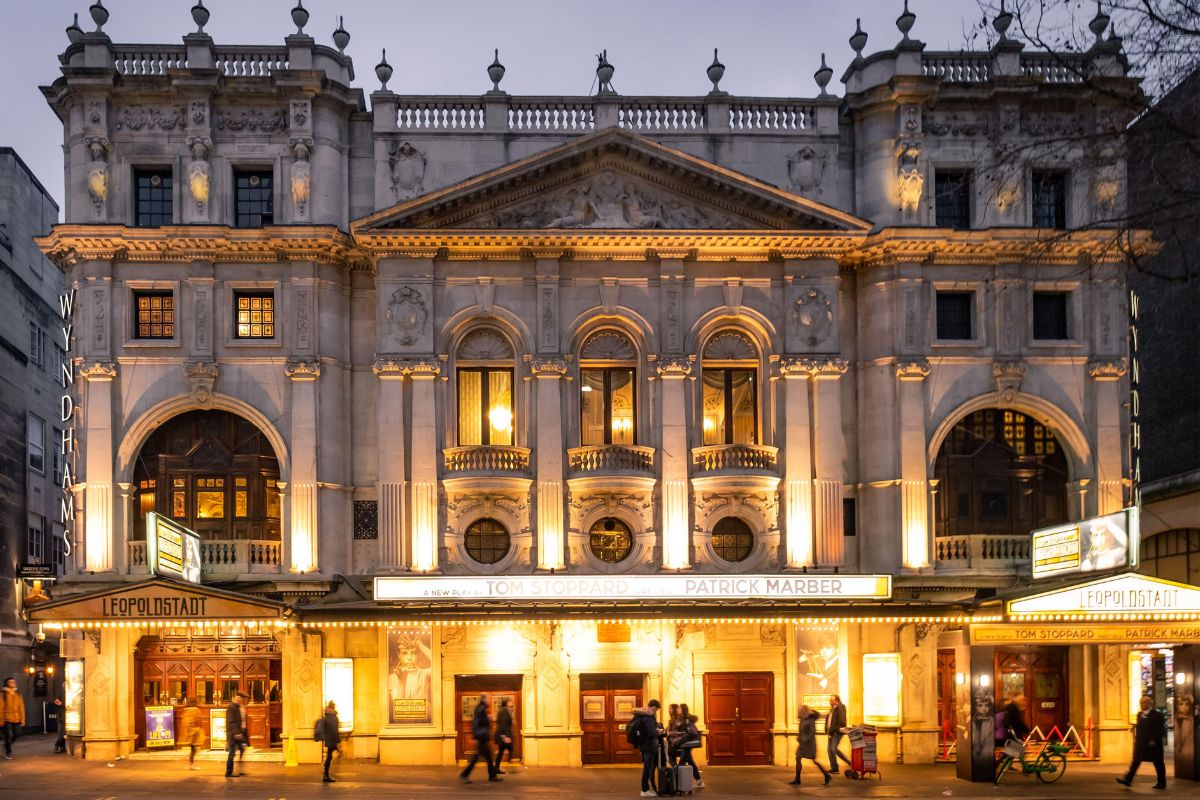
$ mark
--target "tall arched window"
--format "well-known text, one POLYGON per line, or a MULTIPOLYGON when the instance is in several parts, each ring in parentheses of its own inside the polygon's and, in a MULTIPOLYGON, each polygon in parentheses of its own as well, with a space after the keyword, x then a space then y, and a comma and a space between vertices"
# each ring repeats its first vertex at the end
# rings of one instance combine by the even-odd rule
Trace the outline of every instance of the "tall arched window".
POLYGON ((703 351, 702 377, 703 387, 703 408, 702 429, 704 445, 740 444, 758 444, 758 350, 746 335, 733 331, 722 331, 710 338, 703 351))
POLYGON ((459 446, 476 445, 497 445, 510 446, 514 444, 515 410, 513 386, 514 380, 514 355, 512 347, 505 337, 493 330, 484 328, 472 332, 461 341, 456 354, 458 417, 458 442, 459 446))
POLYGON ((138 502, 134 534, 145 539, 145 515, 152 510, 200 533, 205 539, 280 539, 281 504, 278 484, 279 466, 273 449, 262 432, 245 419, 224 411, 191 411, 175 417, 153 432, 142 447, 133 470, 138 502))
POLYGON ((585 342, 580 353, 580 436, 582 445, 635 444, 637 440, 636 387, 636 350, 626 335, 613 330, 603 330, 592 334, 585 342))
POLYGON ((986 534, 1025 535, 1035 529, 1067 521, 1067 460, 1061 444, 1050 430, 1024 413, 1013 410, 987 409, 972 413, 955 425, 941 446, 935 464, 935 474, 938 479, 938 531, 948 535, 986 534))

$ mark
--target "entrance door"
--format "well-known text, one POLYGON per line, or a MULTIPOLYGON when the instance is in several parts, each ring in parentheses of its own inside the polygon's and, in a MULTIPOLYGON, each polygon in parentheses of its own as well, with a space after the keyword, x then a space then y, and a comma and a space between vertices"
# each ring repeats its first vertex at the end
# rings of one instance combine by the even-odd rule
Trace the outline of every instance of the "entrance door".
POLYGON ((1029 647, 1025 648, 997 648, 995 655, 995 669, 999 688, 996 695, 997 710, 1001 709, 1011 701, 1015 701, 1021 709, 1025 720, 1029 726, 1038 728, 1044 737, 1056 739, 1064 736, 1070 724, 1067 713, 1067 649, 1060 647, 1029 647))
POLYGON ((708 729, 707 762, 714 765, 763 765, 772 763, 771 728, 773 721, 773 675, 769 673, 707 673, 704 677, 706 721, 708 729))
POLYGON ((625 729, 635 709, 642 706, 643 676, 636 674, 619 675, 582 675, 580 680, 581 696, 582 760, 583 764, 626 763, 640 763, 640 754, 627 742, 625 729))
MULTIPOLYGON (((522 675, 460 675, 455 677, 456 691, 456 707, 458 711, 456 746, 456 758, 463 760, 469 759, 477 750, 476 741, 472 732, 472 719, 480 695, 488 695, 489 709, 490 718, 495 719, 500 709, 502 701, 507 700, 514 719, 514 737, 512 760, 522 760, 521 715, 522 675)), ((493 743, 495 730, 493 725, 492 731, 493 743)))
POLYGON ((942 742, 953 742, 957 735, 957 714, 955 701, 956 687, 955 678, 956 668, 955 653, 954 649, 939 649, 937 656, 937 687, 938 709, 938 725, 942 742))

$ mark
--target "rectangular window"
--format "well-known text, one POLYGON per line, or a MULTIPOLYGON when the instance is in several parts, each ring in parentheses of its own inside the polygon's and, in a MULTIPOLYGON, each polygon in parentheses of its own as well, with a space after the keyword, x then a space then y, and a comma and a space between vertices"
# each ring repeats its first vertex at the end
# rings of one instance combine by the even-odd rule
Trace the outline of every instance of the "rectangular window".
POLYGON ((937 291, 936 296, 936 339, 941 340, 973 340, 973 317, 974 293, 959 291, 937 291))
POLYGON ((65 546, 62 527, 56 524, 51 532, 50 539, 51 562, 55 567, 55 572, 60 575, 64 573, 65 569, 65 546))
POLYGON ((135 170, 135 211, 136 227, 156 227, 173 224, 172 174, 170 169, 135 170))
POLYGON ((459 368, 458 373, 458 438, 460 446, 475 445, 491 445, 512 446, 514 439, 514 413, 512 388, 513 370, 508 368, 459 368))
POLYGON ((52 343, 52 359, 50 367, 52 377, 56 382, 61 383, 63 371, 63 365, 66 358, 66 354, 62 347, 52 343))
POLYGON ((583 369, 580 371, 581 445, 633 444, 636 440, 635 421, 635 371, 631 368, 583 369))
POLYGON ((1032 173, 1032 204, 1033 210, 1032 223, 1034 227, 1058 229, 1064 229, 1066 225, 1066 174, 1060 171, 1045 171, 1037 170, 1032 173))
POLYGON ((196 488, 195 498, 196 518, 201 519, 225 519, 225 479, 218 477, 196 478, 195 484, 196 488))
POLYGON ((30 328, 30 337, 29 358, 31 363, 38 366, 43 366, 45 335, 44 331, 36 323, 31 321, 29 324, 30 328))
POLYGON ((45 422, 34 414, 27 414, 27 442, 28 464, 29 468, 39 473, 44 473, 45 437, 45 422))
POLYGON ((174 337, 175 322, 173 293, 169 291, 137 291, 133 293, 135 312, 135 339, 170 339, 174 337))
POLYGON ((273 224, 273 176, 270 170, 264 171, 239 171, 235 173, 235 218, 237 227, 260 227, 273 224))
POLYGON ((239 339, 272 339, 275 334, 274 295, 273 291, 245 291, 234 293, 234 307, 236 323, 235 337, 239 339))
POLYGON ((851 537, 856 536, 857 532, 857 523, 856 502, 856 498, 843 498, 843 522, 844 536, 851 537))
POLYGON ((935 213, 937 226, 965 230, 971 228, 971 172, 964 170, 937 170, 935 174, 935 213))
POLYGON ((45 549, 45 520, 43 516, 31 513, 28 518, 29 522, 27 546, 27 557, 29 562, 39 564, 44 563, 45 549))
POLYGON ((752 369, 704 368, 703 373, 703 417, 702 426, 703 442, 706 446, 726 444, 757 444, 757 412, 756 371, 752 369))
POLYGON ((1033 292, 1033 339, 1038 340, 1068 340, 1070 336, 1068 315, 1069 305, 1069 292, 1033 292))

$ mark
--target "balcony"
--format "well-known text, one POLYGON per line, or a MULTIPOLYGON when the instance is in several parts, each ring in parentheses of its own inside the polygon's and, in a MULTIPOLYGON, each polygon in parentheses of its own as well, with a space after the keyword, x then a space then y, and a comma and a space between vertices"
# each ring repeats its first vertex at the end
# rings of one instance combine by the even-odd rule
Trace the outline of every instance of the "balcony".
POLYGON ((692 450, 694 472, 702 474, 725 473, 776 473, 778 448, 761 445, 749 444, 733 444, 701 447, 692 450))
MULTIPOLYGON (((218 540, 201 542, 201 558, 203 573, 207 576, 222 575, 275 574, 280 572, 282 544, 275 540, 218 540)), ((133 541, 128 543, 128 572, 134 575, 148 570, 146 541, 133 541)))
POLYGON ((1030 545, 1029 536, 1001 536, 982 534, 937 536, 935 540, 935 569, 938 574, 966 574, 996 576, 1000 575, 1011 576, 1029 568, 1030 545))
POLYGON ((472 445, 444 449, 444 469, 448 476, 458 477, 468 475, 527 475, 530 469, 530 450, 526 448, 507 446, 486 445, 472 445))
POLYGON ((570 472, 583 476, 618 473, 652 473, 654 469, 655 448, 633 445, 594 445, 567 449, 570 472))

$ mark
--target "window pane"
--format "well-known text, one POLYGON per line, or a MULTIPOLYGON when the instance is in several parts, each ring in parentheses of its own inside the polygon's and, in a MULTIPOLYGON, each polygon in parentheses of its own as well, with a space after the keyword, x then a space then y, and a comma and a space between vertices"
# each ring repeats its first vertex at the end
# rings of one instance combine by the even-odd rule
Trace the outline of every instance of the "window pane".
POLYGON ((972 311, 974 292, 936 292, 936 337, 941 340, 968 340, 973 338, 972 311))
POLYGON ((273 292, 234 292, 234 306, 236 326, 235 331, 235 338, 270 339, 274 337, 274 323, 273 292))
POLYGON ((580 397, 581 419, 581 444, 586 445, 601 445, 605 444, 604 417, 604 370, 595 369, 593 370, 581 370, 581 390, 580 397))
POLYGON ((1056 340, 1065 340, 1069 338, 1067 314, 1068 314, 1068 294, 1064 292, 1035 292, 1033 298, 1033 314, 1034 326, 1033 335, 1035 339, 1056 340))
POLYGON ((477 370, 460 370, 458 374, 458 442, 460 446, 483 444, 482 433, 482 372, 477 370))
POLYGON ((589 533, 589 546, 594 556, 607 563, 618 563, 624 560, 630 553, 632 549, 632 534, 628 527, 620 520, 613 518, 605 518, 593 525, 589 533))
POLYGON ((172 176, 170 170, 139 170, 135 172, 135 201, 136 217, 135 224, 140 227, 155 227, 173 224, 172 176))
POLYGON ((636 415, 635 396, 635 372, 631 369, 609 369, 611 393, 610 399, 611 413, 611 443, 616 444, 633 445, 635 440, 635 419, 636 415))
POLYGON ((935 214, 937 226, 963 230, 970 228, 970 193, 971 177, 969 172, 955 170, 951 171, 939 170, 935 173, 935 214))
POLYGON ((1033 227, 1039 227, 1060 229, 1066 227, 1065 213, 1066 207, 1066 175, 1061 172, 1034 171, 1033 176, 1033 227))
POLYGON ((489 406, 488 412, 489 444, 508 446, 513 445, 514 421, 512 398, 512 373, 507 370, 487 370, 488 384, 489 406))
POLYGON ((731 370, 732 390, 733 444, 756 444, 756 407, 755 370, 731 370))
POLYGON ((724 406, 726 371, 718 369, 705 369, 702 374, 703 386, 703 419, 702 423, 703 443, 705 446, 723 444, 725 433, 725 410, 724 406))
POLYGON ((257 227, 273 223, 273 205, 272 174, 268 171, 260 172, 239 172, 236 176, 235 202, 236 212, 236 226, 241 227, 257 227))

